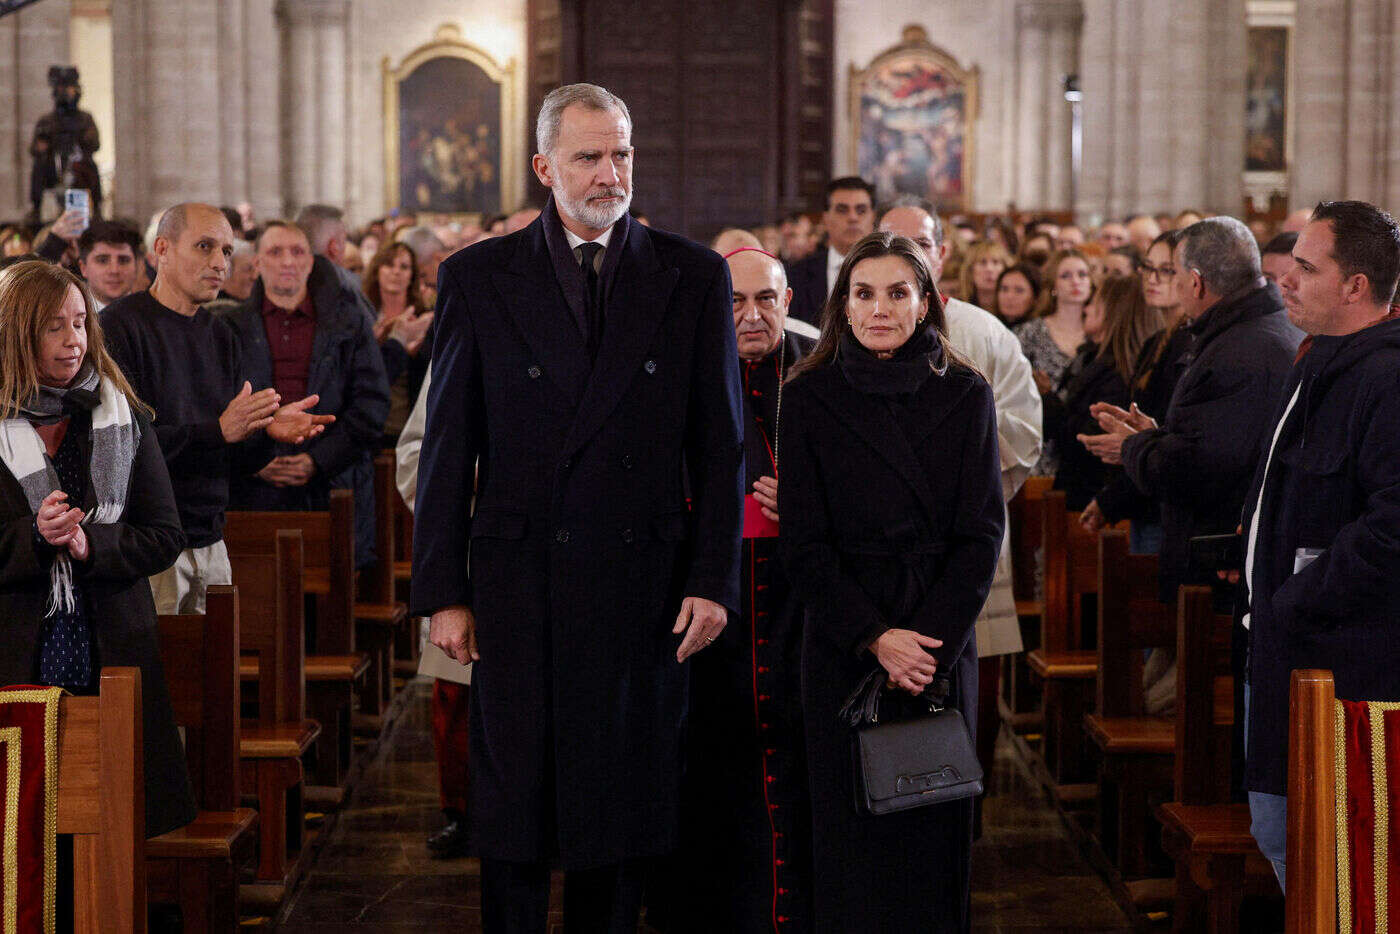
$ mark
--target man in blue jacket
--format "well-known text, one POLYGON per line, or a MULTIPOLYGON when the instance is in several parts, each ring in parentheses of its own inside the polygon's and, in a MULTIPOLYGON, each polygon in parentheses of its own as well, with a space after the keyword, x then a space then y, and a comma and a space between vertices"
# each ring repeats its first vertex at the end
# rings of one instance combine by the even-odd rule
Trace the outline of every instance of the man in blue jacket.
POLYGON ((1289 689, 1290 671, 1300 667, 1332 670, 1339 698, 1400 701, 1400 489, 1400 322, 1389 310, 1400 273, 1400 229, 1390 215, 1363 201, 1319 203, 1292 251, 1293 265, 1279 282, 1290 319, 1311 336, 1287 380, 1244 512, 1249 642, 1246 696, 1246 769, 1254 836, 1284 884, 1289 689))

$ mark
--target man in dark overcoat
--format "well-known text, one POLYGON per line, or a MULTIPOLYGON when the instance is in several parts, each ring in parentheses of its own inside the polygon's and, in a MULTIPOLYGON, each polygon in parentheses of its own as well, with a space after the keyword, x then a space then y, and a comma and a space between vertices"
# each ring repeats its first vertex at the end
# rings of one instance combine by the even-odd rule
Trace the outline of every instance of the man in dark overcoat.
POLYGON ((746 485, 739 614, 712 648, 694 662, 679 854, 676 869, 664 871, 658 900, 649 899, 648 922, 658 901, 667 913, 660 927, 672 934, 724 931, 739 934, 811 931, 810 830, 800 688, 802 613, 778 557, 777 456, 783 379, 811 349, 814 341, 785 329, 791 293, 781 260, 751 246, 727 255, 733 287, 733 312, 743 386, 746 485))
POLYGON ((411 611, 431 617, 430 640, 460 662, 475 661, 469 739, 473 762, 469 800, 477 851, 482 858, 483 913, 486 931, 545 931, 551 862, 557 858, 565 871, 565 929, 634 932, 641 895, 640 863, 676 847, 682 731, 687 692, 687 657, 713 643, 738 603, 743 466, 738 367, 728 269, 713 251, 631 221, 631 119, 624 102, 595 85, 571 85, 549 93, 538 116, 535 173, 552 194, 541 217, 519 232, 479 243, 451 257, 441 267, 426 431, 421 452, 411 611))
POLYGON ((1400 225, 1373 205, 1352 201, 1321 203, 1293 246, 1290 269, 1278 280, 1290 319, 1310 337, 1284 388, 1263 447, 1243 518, 1248 611, 1242 622, 1248 627, 1246 775, 1254 836, 1283 884, 1285 876, 1290 673, 1297 668, 1332 670, 1338 698, 1371 701, 1400 701, 1400 577, 1400 431, 1400 323, 1389 307, 1400 275, 1400 225))

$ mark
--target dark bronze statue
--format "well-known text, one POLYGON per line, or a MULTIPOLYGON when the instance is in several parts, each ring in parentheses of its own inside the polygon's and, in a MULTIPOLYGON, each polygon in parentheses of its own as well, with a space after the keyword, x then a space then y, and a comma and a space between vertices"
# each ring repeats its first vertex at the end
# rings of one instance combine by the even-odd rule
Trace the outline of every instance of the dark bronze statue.
POLYGON ((87 189, 90 194, 92 218, 101 217, 101 181, 92 155, 101 147, 98 128, 91 114, 78 108, 81 90, 77 68, 54 66, 49 69, 48 78, 56 108, 37 122, 30 150, 33 159, 30 194, 34 222, 40 222, 45 192, 54 190, 60 214, 63 210, 62 191, 68 188, 87 189))

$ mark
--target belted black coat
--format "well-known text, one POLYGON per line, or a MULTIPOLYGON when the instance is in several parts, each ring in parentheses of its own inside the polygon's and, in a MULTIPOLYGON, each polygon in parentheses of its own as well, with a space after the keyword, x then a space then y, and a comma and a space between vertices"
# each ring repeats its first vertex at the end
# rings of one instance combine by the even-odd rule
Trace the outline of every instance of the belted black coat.
POLYGON ((880 664, 867 646, 888 628, 912 629, 944 642, 933 654, 954 683, 949 703, 961 710, 974 734, 978 666, 974 626, 989 591, 1002 540, 1004 517, 995 411, 991 389, 980 375, 957 363, 927 378, 919 390, 896 401, 854 388, 836 363, 800 375, 785 387, 779 492, 780 548, 797 597, 806 608, 801 677, 812 817, 814 928, 817 932, 960 932, 968 930, 971 799, 881 816, 862 816, 855 811, 849 728, 838 721, 838 710, 863 677, 880 664))
POLYGON ((706 597, 737 613, 743 468, 738 366, 728 269, 718 255, 675 235, 647 228, 625 217, 615 225, 602 267, 607 290, 601 346, 591 364, 584 335, 582 274, 566 247, 551 200, 541 218, 520 232, 473 245, 451 257, 441 268, 426 428, 420 463, 411 603, 418 615, 461 604, 474 610, 480 659, 474 667, 469 736, 473 762, 469 795, 476 849, 484 857, 525 862, 559 854, 565 869, 582 869, 670 851, 676 844, 682 734, 689 670, 674 658, 680 639, 671 633, 683 596, 706 597), (475 511, 471 512, 473 468, 480 464, 475 511))

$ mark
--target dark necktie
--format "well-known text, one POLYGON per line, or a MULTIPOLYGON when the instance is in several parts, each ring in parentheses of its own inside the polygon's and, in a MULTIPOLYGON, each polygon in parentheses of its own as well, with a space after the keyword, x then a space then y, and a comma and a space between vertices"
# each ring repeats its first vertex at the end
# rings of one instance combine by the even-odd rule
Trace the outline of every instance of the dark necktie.
POLYGON ((602 297, 600 287, 600 279, 596 266, 597 255, 604 250, 603 246, 595 242, 588 242, 580 245, 577 250, 585 277, 586 289, 585 313, 587 326, 586 342, 590 358, 595 358, 601 342, 603 323, 602 297))

